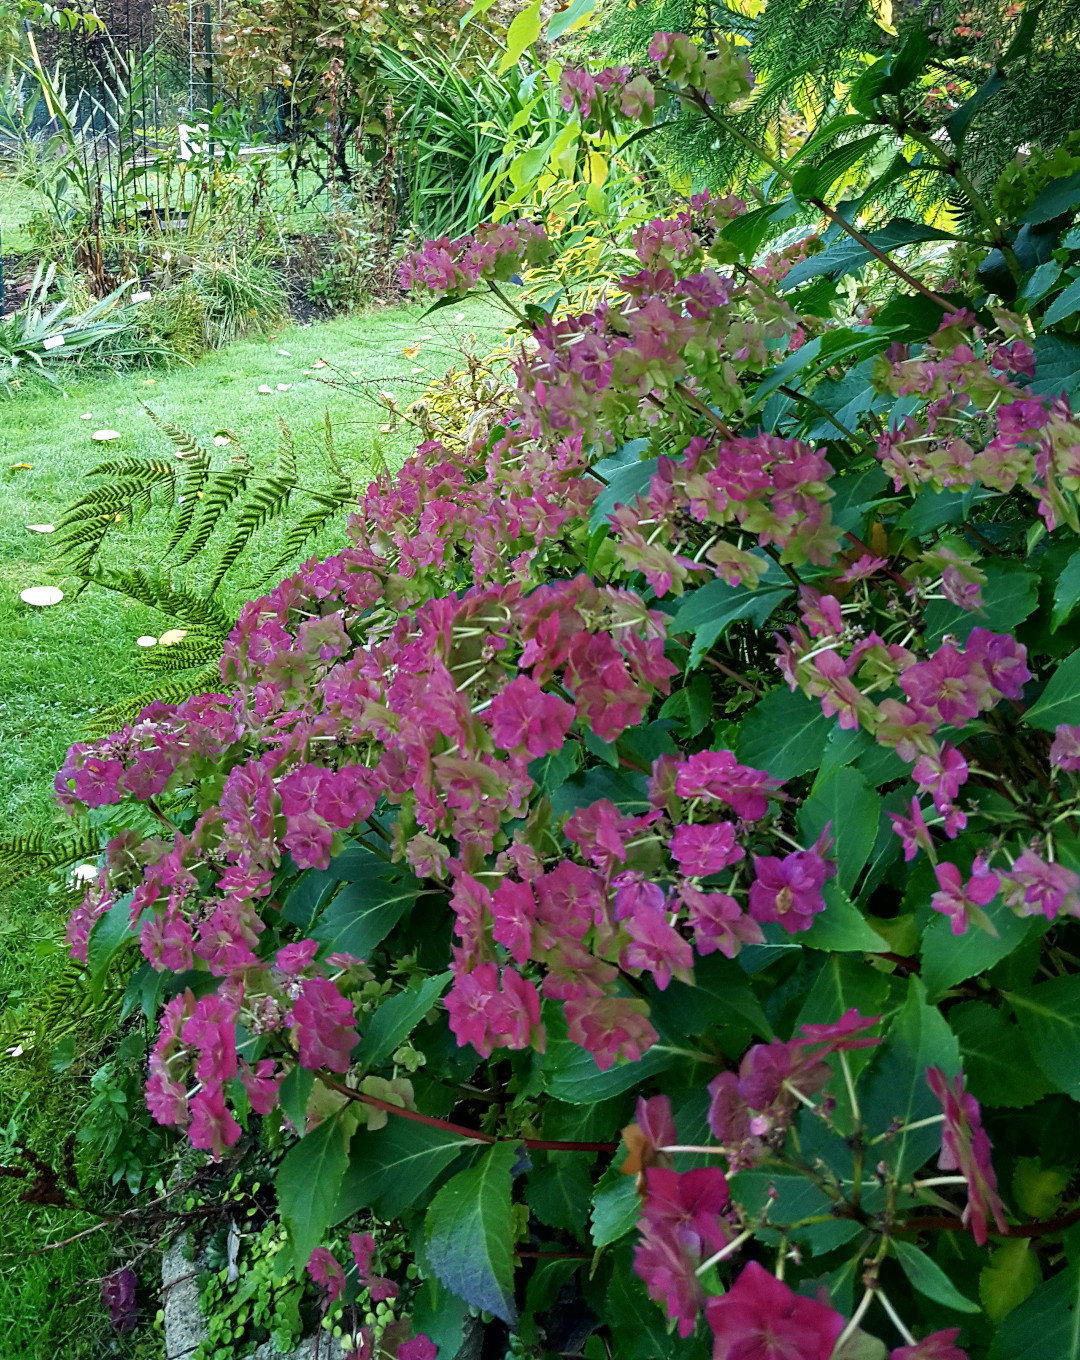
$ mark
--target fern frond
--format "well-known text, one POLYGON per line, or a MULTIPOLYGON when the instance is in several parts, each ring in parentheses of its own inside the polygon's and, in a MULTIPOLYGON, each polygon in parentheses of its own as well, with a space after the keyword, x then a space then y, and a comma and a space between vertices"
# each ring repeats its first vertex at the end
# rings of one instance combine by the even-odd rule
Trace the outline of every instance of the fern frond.
POLYGON ((256 533, 260 529, 283 513, 287 507, 294 487, 294 482, 273 478, 265 481, 255 489, 243 507, 234 536, 220 558, 208 591, 210 595, 214 594, 229 571, 256 533))
POLYGON ((285 422, 279 418, 280 434, 277 463, 278 471, 277 475, 279 480, 295 485, 298 478, 294 438, 291 430, 285 422))
POLYGON ((192 536, 177 562, 177 567, 183 567, 200 555, 224 515, 241 491, 245 489, 250 476, 250 467, 238 467, 212 474, 206 490, 202 493, 200 514, 192 532, 192 536))
POLYGON ((46 875, 57 869, 97 856, 100 848, 98 834, 94 831, 82 831, 59 837, 40 831, 0 838, 0 890, 4 890, 29 877, 46 875))
POLYGON ((174 674, 220 660, 223 639, 219 636, 189 636, 180 643, 172 646, 155 648, 137 660, 136 669, 143 673, 174 674))
POLYGON ((188 672, 180 679, 164 680, 138 695, 100 711, 86 728, 89 735, 105 735, 116 731, 134 719, 142 709, 152 703, 179 704, 195 695, 220 691, 221 682, 217 663, 188 672))
POLYGON ((263 588, 282 571, 295 558, 300 555, 306 545, 318 535, 340 512, 352 499, 351 489, 347 496, 331 500, 319 498, 322 503, 299 520, 289 531, 284 541, 281 555, 255 585, 263 588))
POLYGON ((334 475, 335 481, 335 492, 344 499, 351 498, 353 494, 352 482, 349 475, 342 465, 337 455, 331 419, 329 410, 325 410, 324 415, 324 447, 326 460, 334 475))
POLYGON ((178 458, 188 463, 204 463, 209 465, 209 454, 192 435, 180 427, 159 417, 150 407, 143 403, 144 408, 155 424, 166 436, 176 449, 178 458))
POLYGON ((91 583, 113 591, 160 612, 188 627, 200 629, 220 639, 224 638, 232 628, 234 620, 217 601, 181 587, 175 587, 170 581, 153 578, 142 568, 134 568, 128 571, 102 570, 90 577, 91 583))

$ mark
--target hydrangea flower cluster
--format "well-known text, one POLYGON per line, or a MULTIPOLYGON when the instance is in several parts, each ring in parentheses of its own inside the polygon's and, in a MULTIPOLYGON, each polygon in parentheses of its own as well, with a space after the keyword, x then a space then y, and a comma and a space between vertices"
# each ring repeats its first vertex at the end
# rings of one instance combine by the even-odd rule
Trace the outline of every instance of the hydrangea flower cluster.
POLYGON ((427 241, 419 251, 406 256, 399 270, 399 278, 404 289, 418 288, 433 294, 463 298, 481 281, 508 282, 526 268, 545 262, 552 250, 542 225, 525 218, 513 222, 500 224, 481 224, 475 232, 452 240, 447 237, 427 241))

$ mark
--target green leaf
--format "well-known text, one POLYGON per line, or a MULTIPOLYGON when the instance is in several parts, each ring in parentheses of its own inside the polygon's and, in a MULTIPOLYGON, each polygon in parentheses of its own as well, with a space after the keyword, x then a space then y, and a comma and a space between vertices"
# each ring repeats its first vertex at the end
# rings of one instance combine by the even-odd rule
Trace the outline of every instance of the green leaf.
POLYGON ((664 1040, 676 1045, 692 1034, 700 1034, 713 1026, 735 1025, 748 1030, 754 1035, 771 1039, 773 1032, 759 1000, 753 990, 745 973, 736 961, 727 959, 718 952, 695 961, 694 984, 686 984, 674 978, 663 992, 650 993, 651 1019, 664 1040))
POLYGON ((1056 283, 1062 271, 1062 266, 1056 259, 1045 262, 1034 269, 1023 285, 1012 305, 1016 311, 1023 313, 1028 311, 1046 296, 1056 283))
POLYGON ((1031 1240, 1022 1238, 1005 1242, 991 1254, 990 1263, 981 1270, 979 1280, 979 1293, 983 1308, 992 1322, 999 1323, 1014 1309, 1030 1296, 1041 1280, 1041 1271, 1037 1254, 1031 1250, 1031 1240))
POLYGON ((1002 1009, 980 1000, 951 1007, 949 1014, 950 1024, 957 1036, 964 1067, 967 1088, 981 1104, 992 1107, 1023 1108, 1042 1098, 1052 1089, 1036 1065, 1027 1042, 1019 1026, 1011 1021, 1002 1009))
POLYGON ((492 1313, 513 1327, 517 1317, 514 1295, 513 1220, 511 1201, 512 1171, 521 1153, 517 1143, 501 1143, 490 1146, 476 1166, 457 1173, 437 1192, 426 1214, 426 1251, 432 1268, 444 1285, 473 1306, 492 1313))
POLYGON ((796 1025, 830 1023, 850 1009, 855 1008, 864 1016, 882 1014, 887 1010, 891 984, 888 976, 865 963, 836 954, 829 957, 818 973, 811 991, 799 1013, 796 1025))
POLYGON ((810 929, 791 938, 804 946, 826 951, 847 952, 882 952, 888 948, 884 939, 873 928, 835 879, 824 884, 823 895, 826 904, 825 910, 814 917, 810 929))
POLYGON ((1040 696, 1025 715, 1027 721, 1040 729, 1053 732, 1059 724, 1080 724, 1080 648, 1069 655, 1057 668, 1040 696))
POLYGON ((1006 559, 995 558, 979 563, 987 578, 982 592, 984 604, 980 610, 970 612, 943 600, 931 600, 925 608, 926 640, 928 647, 937 648, 947 632, 954 634, 964 644, 973 628, 980 627, 996 633, 1010 632, 1034 611, 1038 603, 1038 575, 1020 562, 1006 559))
POLYGON ((991 1360, 1080 1360, 1080 1269, 1070 1267, 1037 1287, 1027 1299, 1009 1312, 995 1334, 990 1352, 991 1360))
MULTIPOLYGON (((836 281, 860 268, 875 257, 858 242, 846 236, 817 255, 811 256, 794 267, 779 284, 781 291, 789 291, 812 278, 825 276, 836 281)), ((867 241, 886 254, 902 246, 936 240, 956 240, 955 236, 945 231, 898 217, 880 230, 862 233, 867 241)))
POLYGON ((320 1243, 332 1221, 348 1159, 345 1125, 341 1119, 333 1117, 320 1124, 291 1148, 282 1160, 275 1179, 278 1207, 287 1226, 292 1247, 294 1269, 302 1272, 312 1252, 320 1243))
POLYGON ((547 42, 553 42, 565 34, 580 26, 595 11, 597 0, 572 0, 566 8, 556 12, 549 21, 546 37, 547 42))
POLYGON ((1072 554, 1062 570, 1055 585, 1053 608, 1051 618, 1051 632, 1056 632, 1059 627, 1068 621, 1080 599, 1080 550, 1072 554))
POLYGON ((988 969, 1018 948, 1029 935, 1045 930, 1048 924, 1043 917, 1018 918, 1004 903, 999 895, 984 911, 998 933, 996 937, 975 926, 970 926, 963 935, 953 935, 950 917, 937 914, 925 930, 922 939, 922 976, 930 999, 936 1003, 954 985, 988 969))
POLYGON ((452 973, 446 972, 424 980, 419 988, 410 988, 390 998, 377 1008, 368 1025, 355 1055, 355 1060, 371 1067, 377 1066, 391 1056, 436 1002, 450 982, 452 973))
POLYGON ((791 192, 800 199, 824 198, 828 195, 834 183, 861 161, 865 159, 879 141, 885 130, 878 128, 861 137, 839 145, 830 152, 815 166, 801 165, 791 178, 791 192))
POLYGON ((961 1293, 937 1263, 918 1247, 910 1243, 894 1238, 891 1247, 909 1281, 915 1289, 937 1303, 956 1311, 972 1313, 981 1311, 979 1304, 973 1302, 961 1293))
MULTIPOLYGON (((592 1217, 592 1244, 597 1248, 611 1244, 624 1236, 634 1228, 641 1210, 641 1202, 637 1190, 634 1176, 621 1174, 616 1165, 606 1173, 598 1184, 593 1198, 592 1217)), ((616 1155, 616 1162, 621 1163, 622 1153, 616 1155)))
POLYGON ((688 668, 695 668, 705 654, 732 623, 739 619, 750 618, 755 625, 762 628, 773 611, 792 593, 792 587, 777 564, 770 559, 757 587, 751 590, 747 585, 732 586, 718 578, 686 594, 669 627, 671 634, 691 633, 694 638, 688 668))
POLYGON ((1058 217, 1080 205, 1080 172, 1076 172, 1071 175, 1051 180, 1039 193, 1020 221, 1032 225, 1037 225, 1058 217))
MULTIPOLYGON (((804 1176, 778 1168, 774 1171, 742 1171, 731 1178, 732 1198, 741 1206, 750 1222, 767 1218, 777 1223, 795 1223, 813 1217, 830 1214, 834 1202, 816 1185, 804 1176)), ((808 1243, 815 1254, 831 1251, 860 1234, 856 1223, 837 1218, 829 1222, 805 1225, 790 1232, 791 1240, 808 1243)))
POLYGON ((1053 302, 1043 317, 1043 326, 1050 326, 1075 314, 1080 308, 1080 278, 1073 281, 1053 302))
POLYGON ((416 899, 418 885, 415 879, 385 879, 380 877, 347 883, 325 909, 312 937, 326 947, 326 952, 345 952, 362 959, 385 938, 416 899))
POLYGON ((498 68, 499 74, 503 74, 518 62, 525 52, 530 47, 539 39, 541 30, 541 0, 534 0, 527 8, 518 13, 511 23, 506 35, 506 49, 498 68))
POLYGON ((302 1131, 305 1125, 306 1109, 314 1084, 315 1077, 312 1071, 296 1065, 288 1073, 281 1084, 280 1093, 280 1101, 283 1112, 296 1130, 302 1131))
POLYGON ((97 991, 117 951, 128 941, 136 938, 138 927, 131 924, 130 919, 133 894, 129 893, 117 899, 104 915, 98 918, 90 932, 87 948, 87 964, 91 977, 91 988, 97 991))
POLYGON ((816 841, 829 825, 834 844, 828 853, 837 861, 837 883, 847 894, 851 893, 875 843, 881 811, 881 798, 857 771, 849 767, 840 767, 820 786, 816 783, 812 794, 799 810, 798 827, 806 845, 816 841))
POLYGON ((816 767, 830 732, 832 720, 825 717, 818 702, 780 686, 749 710, 740 727, 736 742, 736 755, 740 761, 755 768, 765 770, 776 779, 789 780, 816 767))
POLYGON ((1050 980, 1032 987, 1008 993, 1007 998, 1014 1008, 1025 1038, 1039 1068, 1057 1089, 1080 1101, 1080 975, 1069 975, 1050 980))
POLYGON ((1005 77, 999 69, 994 67, 986 79, 979 87, 974 94, 955 110, 945 121, 944 125, 953 143, 957 148, 961 147, 971 122, 981 109, 1004 87, 1005 77))
POLYGON ((1053 1167, 1043 1167, 1040 1159, 1036 1157, 1022 1157, 1017 1160, 1012 1182, 1013 1193, 1016 1203, 1022 1212, 1037 1220, 1049 1219, 1059 1211, 1062 1197, 1072 1177, 1072 1172, 1069 1168, 1053 1167))
POLYGON ((871 1134, 884 1132, 895 1121, 902 1131, 882 1145, 882 1155, 902 1182, 907 1180, 941 1145, 941 1126, 934 1124, 916 1130, 906 1126, 941 1113, 941 1107, 926 1081, 926 1068, 937 1064, 951 1077, 959 1070, 959 1050, 956 1038, 938 1009, 927 1004, 925 987, 917 976, 908 978, 908 994, 882 1045, 877 1050, 866 1080, 866 1090, 860 1102, 871 1134))
POLYGON ((1029 391, 1037 395, 1058 395, 1062 393, 1070 396, 1080 385, 1080 342, 1045 330, 1035 340, 1036 374, 1029 391))
POLYGON ((592 1189, 589 1167, 593 1157, 589 1153, 555 1151, 547 1154, 545 1163, 530 1172, 526 1183, 525 1200, 540 1221, 550 1227, 572 1232, 579 1238, 584 1238, 592 1189))
POLYGON ((465 1321, 469 1315, 469 1305, 442 1286, 436 1277, 431 1276, 420 1284, 410 1304, 411 1318, 415 1334, 423 1333, 436 1345, 440 1356, 457 1357, 462 1348, 465 1321))
POLYGON ((416 1204, 432 1182, 464 1152, 477 1150, 477 1141, 445 1130, 399 1116, 391 1116, 383 1128, 373 1132, 361 1130, 353 1137, 348 1167, 334 1213, 333 1223, 341 1222, 363 1208, 371 1208, 383 1219, 395 1219, 416 1204))
MULTIPOLYGON (((597 471, 607 478, 607 484, 593 502, 590 513, 590 526, 593 531, 609 524, 611 515, 619 504, 632 505, 639 495, 645 495, 659 464, 656 458, 639 461, 635 455, 632 462, 618 464, 609 469, 608 464, 615 463, 614 459, 604 461, 596 465, 597 471)), ((627 445, 620 452, 620 456, 633 446, 627 445)))
POLYGON ((567 1038, 553 1038, 550 1025, 548 1029, 548 1043, 543 1065, 544 1088, 554 1097, 567 1102, 580 1104, 603 1100, 632 1088, 673 1064, 679 1056, 664 1044, 656 1043, 636 1062, 617 1064, 602 1072, 592 1055, 567 1038))

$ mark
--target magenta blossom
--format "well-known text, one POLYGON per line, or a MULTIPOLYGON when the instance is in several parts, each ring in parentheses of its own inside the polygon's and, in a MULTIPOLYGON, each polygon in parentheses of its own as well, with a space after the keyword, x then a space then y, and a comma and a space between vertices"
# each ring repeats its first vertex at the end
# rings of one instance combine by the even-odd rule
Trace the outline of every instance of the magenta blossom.
POLYGON ((910 816, 906 817, 898 813, 888 812, 895 833, 901 838, 905 862, 909 861, 917 855, 920 848, 928 853, 932 852, 932 840, 917 797, 911 797, 910 816))
POLYGON ((996 897, 1001 885, 998 875, 980 867, 977 860, 971 877, 966 884, 958 867, 949 861, 934 866, 940 890, 932 895, 931 904, 933 909, 951 918, 951 928, 954 935, 964 934, 973 922, 992 935, 998 934, 982 910, 996 897))
POLYGON ((844 1316, 824 1304, 799 1295, 756 1262, 749 1262, 727 1293, 710 1299, 706 1305, 706 1317, 714 1335, 713 1360, 829 1360, 845 1326, 844 1316))
POLYGON ((944 1171, 960 1171, 968 1184, 968 1203, 961 1221, 970 1225, 977 1245, 984 1245, 987 1239, 988 1218, 992 1217, 1000 1232, 1006 1231, 1004 1208, 998 1194, 990 1141, 981 1124, 981 1112, 977 1100, 965 1090, 963 1072, 951 1079, 937 1066, 927 1069, 927 1082, 942 1105, 945 1115, 939 1168, 944 1171))
POLYGON ((1052 767, 1068 771, 1080 771, 1080 726, 1072 726, 1060 723, 1055 730, 1055 736, 1050 751, 1050 763, 1052 767))
POLYGON ((960 1328, 948 1328, 933 1333, 913 1345, 897 1348, 890 1352, 889 1360, 969 1360, 967 1352, 958 1347, 955 1343, 960 1333, 960 1328))
POLYGON ((666 1305, 670 1317, 678 1322, 679 1335, 686 1338, 693 1330, 704 1293, 694 1271, 706 1256, 722 1247, 728 1239, 727 1226, 720 1214, 730 1200, 726 1178, 718 1168, 712 1167, 681 1173, 652 1165, 645 1170, 645 1193, 639 1228, 642 1237, 634 1258, 634 1270, 645 1283, 651 1298, 666 1305))
POLYGON ((1061 910, 1072 916, 1080 916, 1080 875, 1061 864, 1046 862, 1031 848, 1022 852, 1009 871, 1003 872, 1001 876, 1005 903, 1020 916, 1042 915, 1053 921, 1061 910))
POLYGON ((744 849, 735 842, 736 827, 728 821, 704 825, 681 825, 675 828, 670 845, 672 855, 678 862, 683 873, 691 877, 705 877, 722 871, 744 857, 744 849))
POLYGON ((325 1066, 332 1071, 342 1073, 349 1069, 352 1049, 359 1040, 354 1026, 354 1003, 343 997, 332 982, 324 978, 309 978, 301 983, 301 990, 288 1019, 295 1028, 301 1065, 313 1069, 325 1066))
POLYGON ((325 1288, 328 1294, 328 1302, 333 1303, 341 1294, 345 1287, 345 1278, 343 1269, 331 1251, 323 1246, 314 1249, 307 1263, 307 1270, 314 1280, 325 1288))
POLYGON ((793 934, 810 928, 814 915, 825 909, 822 891, 825 881, 836 873, 835 863, 825 860, 821 852, 826 832, 813 848, 790 853, 782 859, 770 856, 754 858, 755 881, 750 887, 749 910, 752 917, 759 922, 778 922, 787 933, 793 934))
POLYGON ((398 1360, 437 1360, 438 1354, 438 1346, 424 1333, 419 1333, 398 1347, 398 1360))

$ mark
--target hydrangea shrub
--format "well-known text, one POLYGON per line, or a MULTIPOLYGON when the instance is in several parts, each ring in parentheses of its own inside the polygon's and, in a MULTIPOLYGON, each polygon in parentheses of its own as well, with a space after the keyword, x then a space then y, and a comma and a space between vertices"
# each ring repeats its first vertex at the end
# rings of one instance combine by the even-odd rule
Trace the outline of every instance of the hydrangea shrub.
MULTIPOLYGON (((848 260, 883 258, 897 288, 873 313, 843 326, 815 279, 837 244, 812 237, 760 261, 760 208, 703 195, 633 233, 637 265, 589 312, 529 317, 509 388, 470 440, 424 443, 400 473, 372 483, 350 524, 351 545, 247 606, 225 648, 219 693, 147 710, 120 734, 72 748, 55 787, 70 808, 146 803, 161 831, 117 836, 68 929, 72 953, 97 974, 121 947, 143 954, 128 995, 158 1027, 145 1094, 153 1117, 217 1159, 255 1139, 282 1150, 276 1189, 294 1260, 323 1288, 327 1308, 360 1303, 355 1355, 451 1360, 480 1327, 487 1353, 735 1360, 1032 1360, 1075 1354, 1080 1102, 1080 658, 1069 622, 1080 597, 1080 421, 1072 412, 1080 349, 1061 332, 1076 234, 1063 223, 1057 275, 1021 278, 1010 308, 960 279, 926 283, 853 227, 848 260), (411 1267, 388 1264, 404 1232, 411 1267)), ((704 53, 681 34, 657 34, 650 71, 561 72, 564 107, 599 126, 652 118, 676 98, 716 110, 751 90, 749 68, 733 48, 704 53)), ((539 223, 521 221, 426 245, 403 266, 404 281, 440 299, 513 279, 557 249, 539 223)), ((886 124, 920 69, 883 68, 855 114, 886 124)), ((785 171, 796 206, 821 199, 828 169, 785 171)), ((997 224, 978 243, 1015 261, 1020 237, 997 224)))

